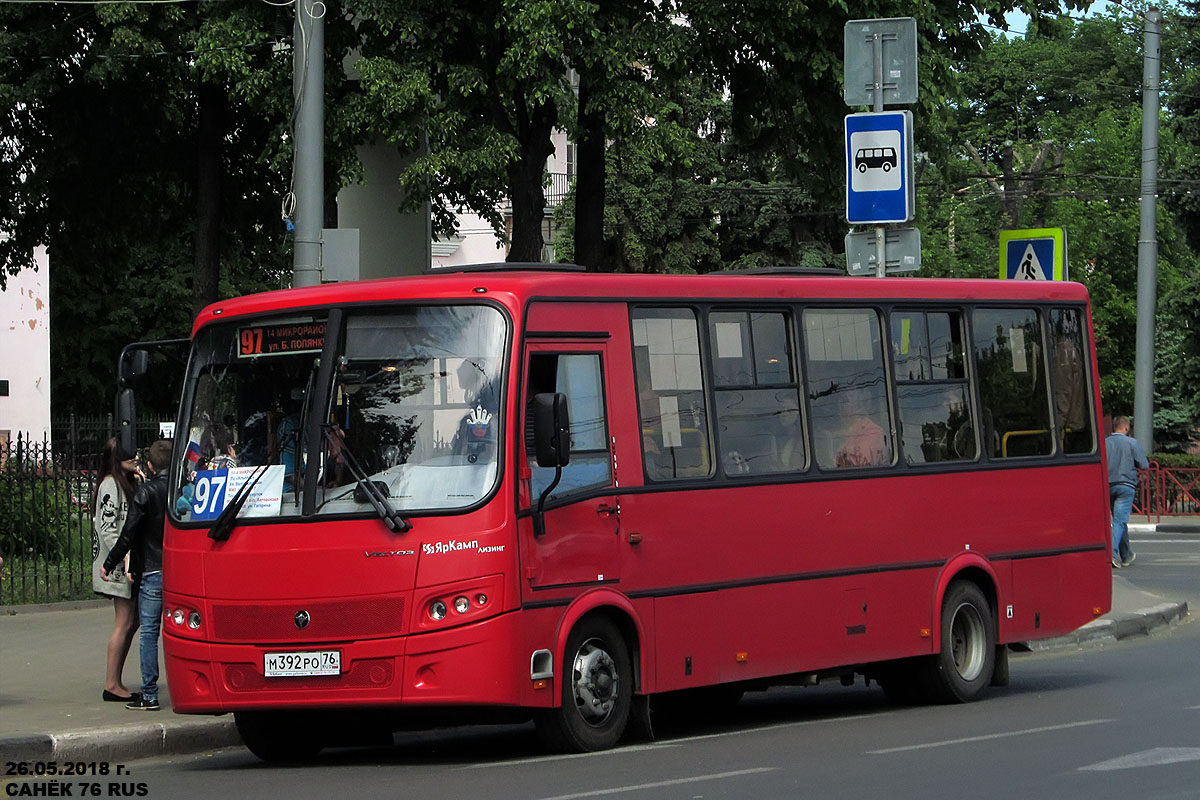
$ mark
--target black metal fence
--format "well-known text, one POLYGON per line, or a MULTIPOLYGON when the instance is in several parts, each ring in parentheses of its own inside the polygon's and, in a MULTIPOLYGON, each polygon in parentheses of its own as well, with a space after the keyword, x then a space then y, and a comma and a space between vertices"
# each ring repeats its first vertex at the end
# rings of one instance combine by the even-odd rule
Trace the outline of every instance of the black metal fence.
MULTIPOLYGON (((104 442, 117 431, 112 415, 93 417, 72 417, 52 420, 51 436, 38 441, 21 434, 7 442, 0 442, 0 558, 0 606, 93 598, 91 579, 93 552, 91 514, 91 496, 104 442)), ((139 424, 139 444, 145 445, 158 436, 158 423, 139 424)))

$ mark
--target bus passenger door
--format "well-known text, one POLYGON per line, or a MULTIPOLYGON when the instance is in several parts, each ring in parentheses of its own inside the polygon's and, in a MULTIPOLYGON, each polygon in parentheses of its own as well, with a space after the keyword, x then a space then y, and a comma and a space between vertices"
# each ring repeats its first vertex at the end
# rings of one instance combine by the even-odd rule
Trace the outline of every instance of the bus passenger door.
POLYGON ((605 345, 592 341, 576 345, 568 342, 528 344, 525 357, 523 448, 521 471, 521 528, 522 595, 525 600, 543 599, 567 589, 573 595, 586 586, 619 583, 619 544, 620 512, 613 476, 613 463, 608 418, 605 345), (554 480, 555 469, 537 467, 533 434, 532 401, 535 394, 550 392, 566 394, 570 421, 570 457, 558 483, 545 498, 543 534, 535 535, 533 517, 539 498, 554 480))

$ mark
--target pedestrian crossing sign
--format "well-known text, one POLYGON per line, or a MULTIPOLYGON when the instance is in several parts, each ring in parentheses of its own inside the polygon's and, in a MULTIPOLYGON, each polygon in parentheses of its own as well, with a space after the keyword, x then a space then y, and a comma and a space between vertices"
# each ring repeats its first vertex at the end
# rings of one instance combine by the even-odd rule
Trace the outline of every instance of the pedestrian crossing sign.
POLYGON ((1067 254, 1065 229, 1061 228, 1004 230, 1000 234, 1000 252, 999 275, 1000 279, 1027 280, 1048 280, 1067 281, 1067 254))

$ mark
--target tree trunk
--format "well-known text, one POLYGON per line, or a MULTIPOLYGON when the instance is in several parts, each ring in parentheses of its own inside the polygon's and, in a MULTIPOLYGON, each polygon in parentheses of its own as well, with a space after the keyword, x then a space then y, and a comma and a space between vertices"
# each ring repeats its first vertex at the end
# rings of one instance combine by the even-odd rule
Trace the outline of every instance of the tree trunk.
POLYGON ((541 262, 544 241, 542 233, 546 202, 543 183, 547 159, 553 151, 551 133, 556 116, 554 104, 542 104, 535 107, 530 115, 518 125, 518 137, 521 147, 521 158, 509 166, 508 171, 512 209, 512 232, 509 252, 506 261, 511 262, 541 262))
POLYGON ((218 86, 201 82, 198 93, 198 129, 195 199, 195 227, 193 285, 193 316, 198 315, 203 308, 217 300, 220 262, 221 181, 223 172, 222 145, 225 129, 225 100, 218 86))
POLYGON ((604 237, 606 159, 603 115, 589 108, 590 88, 586 81, 581 81, 579 89, 579 119, 580 139, 577 146, 575 200, 575 261, 594 272, 609 269, 604 237))

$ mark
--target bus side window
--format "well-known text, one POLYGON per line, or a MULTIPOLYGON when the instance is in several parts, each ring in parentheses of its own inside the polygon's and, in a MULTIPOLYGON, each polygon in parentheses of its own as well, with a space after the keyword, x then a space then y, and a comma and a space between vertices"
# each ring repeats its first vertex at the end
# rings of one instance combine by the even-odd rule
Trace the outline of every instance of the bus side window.
POLYGON ((562 477, 551 498, 556 498, 572 492, 611 484, 611 459, 609 447, 600 354, 580 354, 532 353, 529 359, 525 422, 526 459, 531 472, 532 497, 537 498, 554 477, 555 469, 538 467, 534 454, 532 400, 537 393, 555 392, 566 394, 570 419, 570 462, 562 471, 562 477))
POLYGON ((892 361, 897 390, 897 407, 903 458, 910 465, 976 458, 977 450, 966 376, 962 315, 957 311, 895 310, 890 315, 892 361))
POLYGON ((1054 449, 1040 320, 1037 311, 1031 308, 1017 309, 998 309, 978 308, 973 313, 973 343, 978 367, 980 394, 985 412, 983 446, 991 458, 1051 455, 1054 449))
POLYGON ((709 312, 708 323, 710 348, 713 355, 717 438, 722 466, 726 476, 733 477, 801 471, 806 467, 806 451, 800 415, 799 393, 792 365, 788 318, 784 313, 772 311, 722 311, 709 312))
POLYGON ((699 347, 699 331, 695 312, 687 308, 635 308, 632 315, 634 358, 646 475, 651 480, 707 477, 711 471, 709 417, 705 397, 699 347))
POLYGON ((1096 443, 1092 423, 1094 406, 1091 400, 1091 392, 1085 358, 1082 315, 1078 309, 1056 308, 1051 311, 1051 349, 1055 402, 1064 453, 1082 454, 1094 452, 1096 443))
POLYGON ((884 466, 893 463, 893 446, 878 312, 872 309, 810 309, 803 311, 807 372, 805 384, 811 407, 816 462, 823 469, 884 466))

